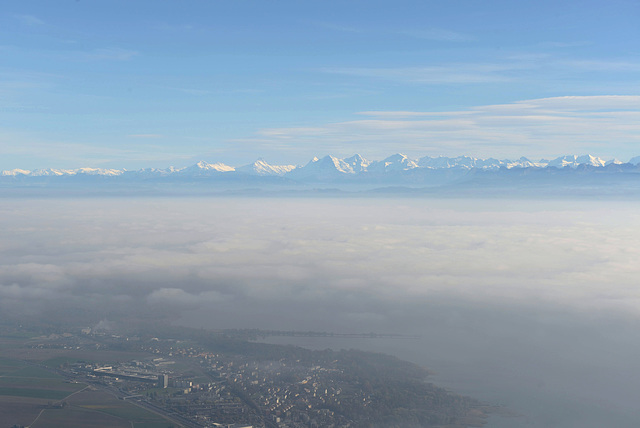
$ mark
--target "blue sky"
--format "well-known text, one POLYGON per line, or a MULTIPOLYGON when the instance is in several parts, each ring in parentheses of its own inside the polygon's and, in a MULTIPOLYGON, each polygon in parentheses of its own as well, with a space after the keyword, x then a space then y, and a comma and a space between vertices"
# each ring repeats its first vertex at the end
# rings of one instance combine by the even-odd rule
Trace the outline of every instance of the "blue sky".
POLYGON ((400 151, 412 156, 436 155, 510 158, 524 156, 535 158, 587 153, 624 160, 640 154, 640 5, 635 1, 220 1, 8 1, 3 3, 0 25, 0 169, 71 168, 85 166, 126 168, 184 166, 201 159, 241 166, 263 156, 269 163, 305 163, 313 156, 362 154, 375 160, 400 151))

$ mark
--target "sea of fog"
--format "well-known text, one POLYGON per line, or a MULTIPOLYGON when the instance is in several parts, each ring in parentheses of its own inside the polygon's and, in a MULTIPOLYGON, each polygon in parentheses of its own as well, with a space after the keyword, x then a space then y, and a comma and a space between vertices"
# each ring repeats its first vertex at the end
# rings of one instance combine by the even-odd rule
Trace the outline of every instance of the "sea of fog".
POLYGON ((0 313, 10 316, 28 316, 54 323, 74 316, 86 323, 136 316, 205 328, 253 328, 357 333, 368 332, 418 335, 416 339, 269 338, 272 343, 294 343, 313 348, 357 348, 393 354, 431 369, 433 382, 504 408, 512 417, 493 416, 488 427, 640 427, 640 286, 640 203, 625 201, 486 199, 383 198, 290 198, 6 199, 0 208, 0 313))

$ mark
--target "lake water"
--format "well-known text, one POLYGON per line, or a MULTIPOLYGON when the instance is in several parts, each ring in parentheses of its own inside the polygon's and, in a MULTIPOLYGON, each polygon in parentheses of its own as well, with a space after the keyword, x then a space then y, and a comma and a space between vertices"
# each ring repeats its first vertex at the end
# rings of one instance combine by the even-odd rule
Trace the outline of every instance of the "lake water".
MULTIPOLYGON (((549 428, 598 428, 602 427, 633 428, 640 426, 640 411, 637 406, 640 395, 640 366, 637 345, 638 336, 632 323, 621 321, 603 326, 567 324, 528 325, 518 322, 519 333, 508 328, 482 336, 468 325, 446 326, 443 331, 427 327, 420 339, 396 338, 366 339, 310 337, 268 337, 265 342, 277 344, 291 344, 313 349, 330 349, 352 348, 390 354, 426 367, 434 373, 429 380, 454 392, 471 396, 493 405, 499 405, 514 416, 492 415, 485 428, 549 428)), ((528 323, 537 323, 529 318, 528 323)))

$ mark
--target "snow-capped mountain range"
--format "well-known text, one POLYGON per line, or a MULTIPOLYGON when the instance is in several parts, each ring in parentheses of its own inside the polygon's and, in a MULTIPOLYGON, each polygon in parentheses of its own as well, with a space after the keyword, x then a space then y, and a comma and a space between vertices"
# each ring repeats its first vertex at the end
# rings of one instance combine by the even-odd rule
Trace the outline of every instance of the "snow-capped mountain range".
MULTIPOLYGON (((341 175, 356 175, 360 174, 381 175, 417 169, 437 170, 441 169, 480 170, 494 170, 520 168, 577 168, 581 166, 596 167, 605 167, 612 164, 619 165, 624 163, 615 159, 607 161, 591 155, 576 156, 572 155, 563 156, 550 160, 543 159, 535 161, 522 157, 516 160, 488 158, 484 159, 467 156, 449 157, 442 156, 436 157, 427 156, 416 159, 412 159, 402 154, 398 153, 379 161, 370 161, 357 154, 347 158, 339 158, 329 155, 322 158, 315 157, 304 166, 287 165, 270 165, 261 158, 251 164, 235 167, 220 163, 209 163, 201 161, 191 166, 183 168, 170 167, 165 169, 148 168, 137 170, 90 168, 66 169, 46 169, 31 170, 18 169, 1 171, 2 177, 50 177, 73 176, 98 176, 115 177, 119 176, 160 177, 174 176, 185 177, 206 177, 226 173, 232 173, 259 176, 279 176, 293 179, 330 178, 341 175)), ((626 163, 635 166, 640 165, 640 155, 631 159, 626 163)))
POLYGON ((414 159, 398 153, 381 160, 370 161, 357 154, 346 158, 328 156, 312 159, 305 165, 272 165, 261 159, 251 164, 236 167, 220 163, 209 163, 202 161, 185 168, 169 167, 164 169, 148 168, 136 170, 88 168, 1 171, 0 179, 0 196, 57 195, 170 195, 261 194, 308 194, 346 192, 364 192, 370 194, 424 193, 434 195, 478 196, 533 195, 537 197, 563 197, 567 195, 629 197, 640 198, 640 155, 624 163, 614 159, 606 161, 596 156, 563 156, 550 160, 543 159, 535 161, 522 157, 516 160, 482 159, 468 156, 448 157, 425 157, 414 159))

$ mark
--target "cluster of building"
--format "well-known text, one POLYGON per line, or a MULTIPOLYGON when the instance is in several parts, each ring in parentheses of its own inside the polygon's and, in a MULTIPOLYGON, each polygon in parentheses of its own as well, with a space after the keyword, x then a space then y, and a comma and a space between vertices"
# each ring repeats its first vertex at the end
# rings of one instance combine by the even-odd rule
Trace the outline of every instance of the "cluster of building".
MULTIPOLYGON (((80 346, 93 349, 111 348, 135 351, 138 355, 147 354, 148 358, 102 365, 87 363, 69 364, 62 369, 76 379, 103 385, 122 398, 162 414, 188 428, 237 428, 241 427, 270 428, 306 428, 323 427, 344 428, 362 425, 372 416, 368 409, 374 409, 380 404, 375 391, 360 374, 338 360, 335 353, 311 357, 292 348, 282 348, 269 357, 258 352, 212 352, 198 346, 171 339, 129 337, 113 335, 97 335, 88 331, 79 336, 61 336, 44 340, 47 346, 80 346)), ((423 392, 418 391, 415 396, 423 396, 423 392)))
MULTIPOLYGON (((85 363, 71 364, 64 368, 68 373, 102 383, 120 391, 123 398, 138 402, 144 401, 164 409, 169 413, 178 414, 200 427, 271 427, 275 428, 348 427, 352 423, 335 411, 346 401, 364 403, 370 398, 340 379, 342 371, 334 367, 311 366, 302 364, 292 364, 284 359, 269 361, 259 361, 251 357, 208 352, 193 346, 182 347, 175 341, 153 339, 140 342, 140 347, 154 356, 144 360, 134 360, 104 365, 85 363), (201 372, 201 376, 193 376, 193 370, 184 371, 185 366, 196 368, 201 372)), ((117 337, 118 340, 128 341, 126 337, 117 337)), ((109 336, 109 340, 114 340, 114 336, 109 336)))
POLYGON ((364 392, 344 376, 344 372, 336 367, 293 363, 284 358, 277 360, 264 360, 238 355, 232 356, 204 351, 195 347, 181 348, 175 344, 157 341, 148 349, 155 354, 166 353, 174 357, 184 357, 196 362, 212 381, 204 387, 195 388, 193 382, 186 380, 170 380, 169 384, 179 390, 169 397, 164 397, 164 404, 174 411, 185 411, 191 418, 212 427, 216 423, 242 420, 255 426, 266 426, 282 428, 337 427, 348 427, 354 423, 341 414, 340 410, 346 405, 367 406, 372 400, 371 395, 364 392))

